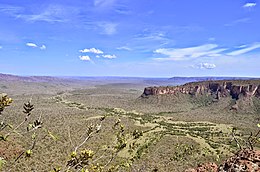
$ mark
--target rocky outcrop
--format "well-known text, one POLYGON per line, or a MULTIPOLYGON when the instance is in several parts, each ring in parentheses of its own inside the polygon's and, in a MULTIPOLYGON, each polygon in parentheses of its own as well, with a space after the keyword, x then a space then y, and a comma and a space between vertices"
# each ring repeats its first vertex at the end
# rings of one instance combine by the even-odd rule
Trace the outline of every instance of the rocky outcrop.
POLYGON ((213 163, 204 163, 206 164, 202 164, 198 165, 198 167, 193 169, 189 169, 184 172, 217 172, 218 170, 218 168, 217 164, 213 163))
POLYGON ((210 172, 208 171, 217 172, 259 172, 260 170, 260 151, 258 150, 242 149, 233 156, 229 158, 220 165, 218 166, 214 163, 208 163, 199 165, 197 168, 191 169, 186 170, 186 172, 210 172))
POLYGON ((248 81, 240 81, 242 82, 236 81, 215 81, 197 82, 185 84, 180 86, 162 87, 146 87, 143 92, 142 97, 145 97, 153 95, 176 95, 182 93, 180 94, 199 95, 205 95, 205 94, 214 96, 214 98, 219 99, 220 97, 224 97, 231 96, 232 98, 237 100, 242 97, 252 97, 252 96, 260 98, 260 80, 253 80, 252 82, 248 81))

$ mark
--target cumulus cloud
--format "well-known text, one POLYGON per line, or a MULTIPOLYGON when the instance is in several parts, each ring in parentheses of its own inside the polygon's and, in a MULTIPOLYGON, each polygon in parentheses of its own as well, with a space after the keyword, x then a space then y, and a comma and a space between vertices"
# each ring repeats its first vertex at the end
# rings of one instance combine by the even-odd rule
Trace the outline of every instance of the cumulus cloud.
POLYGON ((255 3, 249 2, 251 3, 247 3, 242 6, 245 8, 251 8, 256 6, 256 3, 255 3))
POLYGON ((42 50, 45 50, 47 47, 45 45, 39 46, 36 44, 31 42, 27 42, 29 43, 26 43, 26 46, 34 48, 38 48, 42 50))
POLYGON ((89 56, 85 55, 83 56, 79 56, 80 60, 85 61, 91 61, 91 58, 89 56))
POLYGON ((199 66, 200 69, 212 69, 216 68, 216 65, 215 64, 205 63, 200 63, 199 66))
POLYGON ((37 48, 38 46, 34 43, 26 43, 26 45, 30 47, 37 48))
POLYGON ((189 66, 196 69, 212 69, 216 68, 216 65, 212 63, 202 62, 204 63, 201 63, 194 65, 189 66))
POLYGON ((114 55, 102 55, 102 57, 110 59, 113 59, 118 58, 114 55))
POLYGON ((225 48, 216 48, 219 46, 215 44, 205 44, 199 46, 184 48, 163 48, 155 50, 154 53, 161 54, 167 57, 162 58, 154 58, 154 59, 159 61, 180 60, 185 60, 202 57, 213 57, 222 55, 220 53, 226 50, 225 48))
MULTIPOLYGON (((99 58, 113 59, 117 58, 116 55, 104 54, 105 53, 101 50, 96 48, 85 48, 87 49, 79 50, 79 52, 84 53, 95 54, 94 57, 99 58)), ((91 60, 90 56, 86 55, 82 55, 80 56, 79 56, 81 60, 91 61, 91 60)))
POLYGON ((82 53, 90 53, 99 54, 103 54, 103 51, 100 50, 95 48, 92 48, 88 49, 78 50, 82 53))
POLYGON ((239 47, 242 49, 237 50, 227 53, 227 55, 232 56, 237 56, 243 54, 244 54, 253 50, 260 48, 260 43, 255 43, 251 45, 243 45, 239 47))

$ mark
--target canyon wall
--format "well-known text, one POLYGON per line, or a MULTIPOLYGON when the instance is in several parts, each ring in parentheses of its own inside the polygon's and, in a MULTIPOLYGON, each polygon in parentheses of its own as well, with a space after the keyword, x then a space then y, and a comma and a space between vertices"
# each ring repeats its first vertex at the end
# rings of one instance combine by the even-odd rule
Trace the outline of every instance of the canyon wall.
POLYGON ((260 98, 260 80, 254 80, 254 81, 250 83, 249 81, 245 82, 246 81, 215 81, 197 82, 189 83, 179 86, 170 86, 162 87, 164 86, 156 87, 146 87, 141 97, 145 97, 153 95, 172 95, 183 94, 196 95, 194 96, 201 95, 205 95, 205 94, 214 96, 214 98, 218 99, 221 97, 225 97, 230 96, 234 99, 238 100, 241 97, 250 97, 254 96, 255 97, 260 98))

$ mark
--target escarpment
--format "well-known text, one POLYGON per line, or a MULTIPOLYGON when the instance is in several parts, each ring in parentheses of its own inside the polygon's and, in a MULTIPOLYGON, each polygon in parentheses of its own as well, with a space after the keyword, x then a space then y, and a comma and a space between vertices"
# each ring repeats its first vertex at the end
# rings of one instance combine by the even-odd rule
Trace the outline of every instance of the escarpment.
POLYGON ((231 96, 233 100, 234 99, 237 100, 243 97, 247 98, 254 97, 260 98, 260 80, 255 80, 251 81, 213 81, 197 82, 189 83, 179 86, 170 86, 162 87, 164 86, 156 87, 146 87, 141 97, 147 97, 153 95, 170 95, 185 94, 197 96, 200 95, 210 95, 214 97, 215 99, 219 99, 222 97, 226 97, 231 96))

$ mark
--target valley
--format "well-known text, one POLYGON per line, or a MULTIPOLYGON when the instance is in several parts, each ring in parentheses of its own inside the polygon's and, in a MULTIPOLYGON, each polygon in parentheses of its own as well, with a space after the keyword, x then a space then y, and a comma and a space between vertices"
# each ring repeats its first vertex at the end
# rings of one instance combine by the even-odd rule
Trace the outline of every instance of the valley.
MULTIPOLYGON (((15 81, 0 81, 8 87, 0 91, 7 93, 14 101, 11 106, 6 108, 3 114, 5 122, 11 123, 15 127, 23 120, 22 107, 24 103, 31 100, 35 108, 32 112, 32 119, 41 119, 43 128, 56 137, 54 140, 45 136, 44 131, 36 134, 38 138, 31 158, 22 157, 16 163, 14 161, 22 150, 26 150, 30 142, 30 134, 26 132, 26 123, 21 126, 18 133, 26 133, 22 136, 14 134, 5 142, 1 141, 1 146, 0 155, 8 162, 3 166, 3 170, 16 169, 24 171, 50 171, 59 166, 63 171, 69 167, 66 165, 72 150, 84 140, 84 136, 89 126, 101 126, 100 131, 83 144, 80 150, 89 149, 95 152, 94 158, 91 164, 103 166, 104 171, 108 170, 107 163, 117 171, 184 171, 188 168, 195 167, 200 163, 211 162, 220 163, 239 150, 237 144, 232 137, 232 129, 236 128, 235 136, 241 143, 250 136, 250 132, 257 133, 257 125, 260 121, 258 108, 259 98, 253 98, 254 103, 249 108, 236 110, 230 109, 234 102, 231 96, 222 97, 217 101, 206 95, 178 94, 172 95, 166 94, 154 95, 143 97, 144 88, 153 83, 160 86, 161 80, 128 80, 104 81, 95 79, 95 80, 72 81, 32 82, 15 80, 20 84, 13 85, 15 81), (125 144, 120 151, 115 151, 113 147, 117 144, 117 128, 112 126, 119 120, 124 129, 122 136, 125 144), (101 117, 105 117, 104 122, 100 123, 101 117), (111 155, 117 155, 112 158, 109 162, 111 155), (24 89, 18 87, 23 87, 27 85, 24 89), (41 85, 45 85, 43 90, 41 85)), ((174 85, 173 81, 167 81, 174 85)), ((253 82, 258 83, 255 79, 253 82)))

